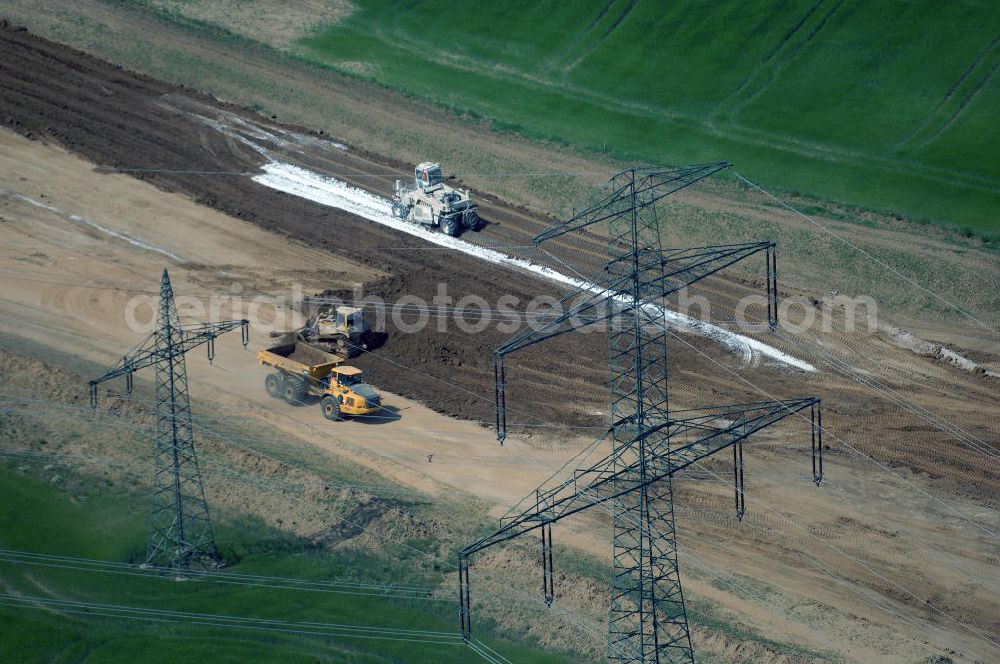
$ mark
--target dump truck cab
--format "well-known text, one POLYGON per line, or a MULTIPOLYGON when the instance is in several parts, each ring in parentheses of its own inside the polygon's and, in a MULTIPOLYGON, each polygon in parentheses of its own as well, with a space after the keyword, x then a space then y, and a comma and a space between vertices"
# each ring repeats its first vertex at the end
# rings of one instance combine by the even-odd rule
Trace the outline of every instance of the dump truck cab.
POLYGON ((334 415, 348 415, 353 416, 366 415, 376 412, 381 406, 380 397, 374 388, 365 382, 362 370, 355 367, 345 366, 339 366, 332 369, 329 375, 328 384, 321 405, 325 416, 329 419, 342 419, 334 415), (333 412, 335 405, 337 410, 333 412))

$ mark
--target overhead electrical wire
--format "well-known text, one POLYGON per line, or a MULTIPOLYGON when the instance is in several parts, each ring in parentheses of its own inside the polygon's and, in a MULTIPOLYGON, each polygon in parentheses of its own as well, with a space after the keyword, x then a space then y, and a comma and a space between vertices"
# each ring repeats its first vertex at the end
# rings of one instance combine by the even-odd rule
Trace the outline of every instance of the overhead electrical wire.
POLYGON ((864 256, 869 260, 904 280, 904 281, 945 304, 973 322, 980 327, 994 334, 998 331, 975 317, 959 306, 920 284, 870 253, 847 240, 810 216, 803 213, 734 170, 734 175, 748 186, 758 191, 781 206, 807 221, 814 226, 844 245, 864 256))
POLYGON ((204 626, 279 632, 312 636, 385 640, 435 644, 464 645, 460 634, 445 632, 331 623, 303 622, 229 615, 157 609, 12 594, 0 594, 0 605, 28 608, 47 608, 62 612, 158 622, 173 622, 204 626))
MULTIPOLYGON (((442 597, 436 594, 441 588, 391 585, 339 580, 312 580, 299 578, 244 574, 228 571, 187 570, 182 574, 185 581, 208 581, 214 583, 281 590, 288 590, 425 601, 454 601, 452 597, 442 597)), ((0 563, 16 564, 29 566, 58 568, 86 572, 103 573, 155 579, 163 579, 175 573, 172 569, 159 567, 77 557, 56 555, 5 549, 0 549, 0 563)))

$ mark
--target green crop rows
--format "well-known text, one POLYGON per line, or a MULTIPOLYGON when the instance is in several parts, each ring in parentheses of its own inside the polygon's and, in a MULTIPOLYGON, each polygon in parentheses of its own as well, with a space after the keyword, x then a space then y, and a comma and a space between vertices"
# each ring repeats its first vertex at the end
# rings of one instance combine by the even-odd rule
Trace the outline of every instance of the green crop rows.
POLYGON ((495 127, 652 163, 670 164, 729 159, 744 174, 779 189, 974 228, 989 234, 1000 228, 996 212, 1000 189, 1000 126, 994 115, 1000 104, 1000 40, 1000 12, 994 3, 864 2, 797 0, 731 3, 616 1, 607 4, 548 1, 511 3, 396 2, 375 0, 363 3, 347 19, 301 40, 298 45, 315 61, 494 122, 495 127))

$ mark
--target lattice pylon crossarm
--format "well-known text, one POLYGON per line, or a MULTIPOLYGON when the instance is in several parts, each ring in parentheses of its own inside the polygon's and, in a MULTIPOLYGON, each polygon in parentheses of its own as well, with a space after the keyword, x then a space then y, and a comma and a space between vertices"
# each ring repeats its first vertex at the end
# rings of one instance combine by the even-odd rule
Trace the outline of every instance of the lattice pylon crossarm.
POLYGON ((617 175, 612 178, 612 191, 600 201, 578 213, 569 219, 535 237, 533 242, 540 243, 562 235, 611 220, 621 214, 621 204, 623 197, 627 196, 632 199, 633 204, 639 206, 651 206, 663 198, 731 166, 727 161, 666 170, 626 171, 617 175))
MULTIPOLYGON (((561 299, 557 312, 548 320, 534 322, 530 329, 517 333, 494 351, 496 418, 496 436, 501 445, 507 436, 506 403, 506 381, 499 378, 504 356, 575 330, 586 329, 603 322, 613 326, 621 326, 624 320, 638 311, 648 324, 660 331, 647 332, 650 341, 661 342, 653 336, 668 335, 665 305, 666 297, 698 282, 734 264, 763 252, 770 256, 775 244, 771 242, 761 242, 701 247, 692 249, 662 251, 657 242, 650 241, 638 260, 619 258, 609 262, 605 270, 609 280, 603 286, 581 285, 571 291, 561 299)), ((776 325, 777 305, 770 302, 772 293, 770 263, 768 258, 768 277, 767 284, 769 325, 776 325)), ((619 355, 633 352, 636 347, 634 340, 625 339, 617 350, 619 355)))
POLYGON ((621 445, 588 467, 575 469, 564 479, 554 478, 531 493, 500 519, 500 528, 462 550, 469 555, 537 529, 546 523, 554 523, 574 514, 614 501, 624 492, 632 491, 681 471, 802 410, 818 406, 819 398, 810 398, 734 404, 700 409, 689 418, 657 421, 650 417, 648 425, 625 445, 621 445), (643 460, 630 450, 641 442, 646 446, 647 458, 643 460), (645 477, 639 477, 641 463, 646 465, 645 477), (676 439, 676 446, 672 449, 667 442, 676 439))

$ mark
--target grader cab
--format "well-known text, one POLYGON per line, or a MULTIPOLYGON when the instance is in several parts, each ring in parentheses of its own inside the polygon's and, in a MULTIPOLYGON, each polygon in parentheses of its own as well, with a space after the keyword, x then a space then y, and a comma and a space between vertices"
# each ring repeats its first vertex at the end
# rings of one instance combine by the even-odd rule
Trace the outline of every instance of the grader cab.
POLYGON ((473 202, 470 192, 454 188, 446 185, 440 164, 429 162, 423 162, 415 167, 413 185, 405 184, 400 180, 396 180, 395 195, 392 206, 392 212, 395 217, 409 222, 441 230, 448 235, 456 237, 464 230, 478 230, 481 222, 477 210, 477 205, 473 202))

